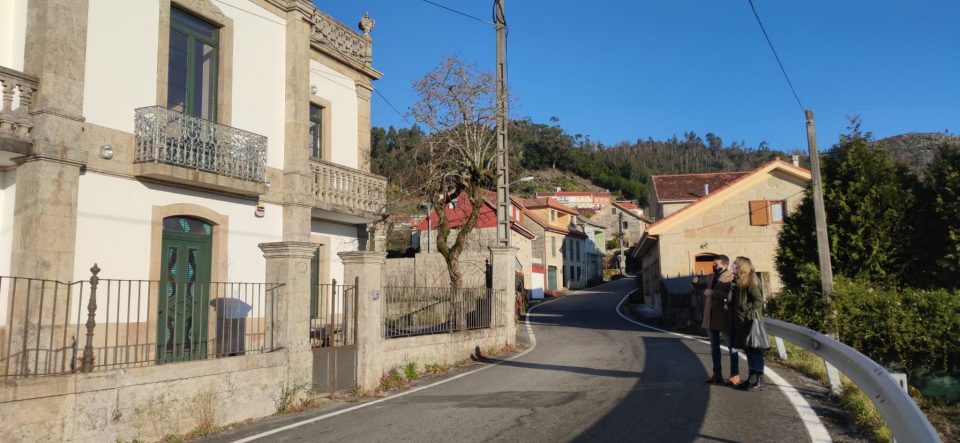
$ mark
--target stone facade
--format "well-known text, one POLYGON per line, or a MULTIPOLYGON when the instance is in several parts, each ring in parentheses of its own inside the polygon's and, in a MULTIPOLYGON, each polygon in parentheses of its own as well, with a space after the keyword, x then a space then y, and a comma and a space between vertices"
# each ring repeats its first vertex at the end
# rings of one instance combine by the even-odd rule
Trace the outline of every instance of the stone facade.
MULTIPOLYGON (((370 96, 373 82, 382 75, 372 66, 372 19, 364 19, 363 33, 351 30, 303 0, 149 0, 145 2, 107 2, 83 0, 20 0, 0 3, 0 12, 18 26, 0 36, 0 80, 5 98, 0 113, 0 275, 45 279, 69 284, 87 278, 90 265, 96 262, 104 269, 103 279, 160 281, 172 272, 162 268, 167 252, 167 218, 199 219, 210 234, 208 258, 191 270, 207 267, 206 279, 225 282, 283 282, 282 289, 272 294, 270 336, 282 344, 283 352, 128 369, 93 368, 94 372, 0 381, 0 416, 11 419, 0 435, 2 441, 41 440, 105 441, 161 438, 158 422, 164 433, 187 432, 193 425, 190 409, 198 393, 210 388, 218 425, 270 414, 282 388, 310 382, 309 297, 312 273, 324 283, 345 277, 345 265, 338 253, 366 248, 367 224, 379 218, 385 205, 385 179, 369 173, 370 96), (206 89, 184 93, 197 95, 197 106, 212 109, 203 119, 188 108, 176 109, 171 78, 175 32, 214 48, 203 56, 211 61, 206 89), (178 10, 210 27, 213 36, 187 33, 174 24, 178 10), (311 106, 323 109, 325 118, 318 130, 311 119, 311 106), (311 143, 319 143, 323 156, 311 158, 311 143)), ((0 343, 15 332, 39 327, 17 312, 76 320, 86 311, 62 297, 43 302, 0 291, 0 343)), ((158 340, 157 321, 140 323, 153 330, 143 336, 158 340)), ((74 320, 65 330, 79 330, 74 320)))

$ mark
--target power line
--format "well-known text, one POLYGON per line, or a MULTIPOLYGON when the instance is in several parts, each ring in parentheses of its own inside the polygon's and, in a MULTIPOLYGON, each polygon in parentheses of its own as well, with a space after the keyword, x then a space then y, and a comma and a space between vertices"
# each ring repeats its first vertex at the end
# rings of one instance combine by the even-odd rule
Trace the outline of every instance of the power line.
POLYGON ((805 108, 802 103, 785 69, 782 62, 775 49, 759 16, 752 0, 748 0, 750 7, 765 38, 779 66, 782 73, 792 92, 795 99, 800 107, 802 112, 804 112, 805 108))
POLYGON ((407 121, 407 117, 402 113, 383 95, 382 95, 378 89, 374 88, 374 92, 392 109, 405 121, 407 121))
POLYGON ((483 23, 491 25, 495 25, 494 23, 480 18, 463 12, 459 11, 438 3, 428 0, 421 0, 426 3, 449 11, 472 19, 483 23))
MULTIPOLYGON (((750 215, 762 209, 756 209, 758 210, 750 210, 744 213, 739 213, 729 218, 707 225, 689 229, 678 232, 659 234, 662 237, 666 237, 676 235, 680 235, 701 230, 722 224, 739 218, 745 215, 750 215)), ((806 192, 806 188, 788 196, 781 200, 785 201, 792 199, 806 192)), ((766 210, 765 206, 762 210, 766 210)))

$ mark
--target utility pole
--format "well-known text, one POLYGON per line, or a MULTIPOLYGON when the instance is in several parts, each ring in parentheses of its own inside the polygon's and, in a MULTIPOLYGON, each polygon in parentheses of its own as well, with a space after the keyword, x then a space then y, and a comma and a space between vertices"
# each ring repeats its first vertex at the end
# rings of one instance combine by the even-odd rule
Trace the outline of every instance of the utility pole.
POLYGON ((621 275, 625 273, 625 258, 623 252, 623 215, 622 211, 618 211, 618 218, 619 240, 619 247, 618 264, 619 270, 621 275))
POLYGON ((509 223, 509 153, 507 135, 507 95, 506 72, 506 41, 507 27, 504 12, 504 0, 494 0, 494 17, 496 29, 496 77, 497 111, 497 164, 498 172, 497 195, 497 245, 501 247, 510 247, 511 239, 509 223))
MULTIPOLYGON (((821 280, 822 294, 828 306, 827 333, 834 339, 838 339, 837 319, 835 308, 831 301, 833 289, 833 276, 823 195, 822 179, 816 142, 814 112, 808 108, 805 112, 809 155, 811 163, 813 199, 818 255, 821 280)), ((837 369, 824 359, 831 390, 834 394, 839 395, 842 389, 840 378, 837 369)))

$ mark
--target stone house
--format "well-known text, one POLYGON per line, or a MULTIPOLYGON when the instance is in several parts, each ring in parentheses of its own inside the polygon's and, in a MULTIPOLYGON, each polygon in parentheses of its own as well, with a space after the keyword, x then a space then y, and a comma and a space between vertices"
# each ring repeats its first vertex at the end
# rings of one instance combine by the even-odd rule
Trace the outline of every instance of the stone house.
POLYGON ((638 285, 646 303, 661 311, 671 302, 663 299, 676 295, 690 295, 690 279, 696 274, 709 274, 714 256, 722 254, 733 259, 737 256, 749 256, 765 284, 765 295, 775 294, 782 287, 775 268, 777 237, 784 219, 801 201, 805 189, 811 178, 809 170, 775 159, 751 171, 713 174, 686 174, 653 177, 655 191, 650 204, 660 217, 647 231, 632 251, 641 268, 638 278, 638 285))
MULTIPOLYGON (((97 262, 103 281, 152 282, 154 295, 139 312, 128 302, 110 306, 119 313, 113 317, 101 307, 96 320, 107 325, 126 315, 127 323, 104 345, 111 348, 136 339, 151 343, 130 351, 146 358, 147 363, 160 362, 165 348, 198 350, 220 339, 210 326, 218 321, 211 293, 194 292, 199 282, 228 282, 239 285, 278 281, 279 274, 311 276, 313 285, 344 277, 340 253, 367 249, 367 227, 384 209, 386 180, 369 172, 371 84, 382 75, 372 66, 372 20, 364 16, 358 33, 330 17, 305 0, 173 0, 113 1, 13 0, 0 3, 0 81, 4 93, 0 117, 0 275, 39 279, 65 285, 90 278, 89 268, 97 262), (166 293, 190 287, 185 296, 157 297, 162 284, 166 293)), ((222 359, 243 364, 193 361, 195 380, 178 380, 177 392, 193 392, 212 381, 207 372, 249 371, 231 378, 251 405, 224 412, 222 419, 237 421, 269 413, 273 383, 304 381, 286 364, 309 353, 306 323, 279 321, 268 330, 287 353, 222 359), (305 331, 295 340, 277 331, 305 331)), ((86 317, 86 304, 66 296, 36 300, 6 289, 0 292, 0 344, 15 332, 37 326, 23 311, 65 321, 64 336, 49 345, 68 371, 70 337, 86 317)), ((73 432, 76 439, 115 440, 113 435, 96 433, 108 428, 74 429, 48 423, 81 421, 38 414, 32 425, 13 426, 39 440, 61 440, 73 432)), ((120 376, 107 370, 101 390, 121 396, 110 383, 135 383, 139 373, 120 376)), ((39 373, 42 368, 0 346, 0 357, 18 358, 20 375, 39 373)), ((36 390, 53 399, 64 376, 28 379, 50 391, 36 390)), ((144 367, 142 379, 177 377, 172 365, 144 367)), ((276 317, 287 312, 288 295, 277 306, 245 308, 276 317)), ((15 434, 0 433, 0 440, 16 441, 15 434)), ((76 396, 86 391, 71 382, 76 396)))
MULTIPOLYGON (((449 284, 445 263, 437 250, 437 228, 440 219, 435 211, 431 211, 429 218, 425 218, 415 226, 412 236, 413 242, 419 246, 419 251, 414 259, 387 259, 388 280, 400 281, 406 277, 416 275, 417 285, 442 286, 449 284)), ((496 195, 493 191, 485 191, 482 205, 475 227, 468 235, 461 259, 461 270, 464 274, 464 284, 469 285, 482 285, 486 262, 490 255, 489 248, 497 246, 497 228, 496 195)), ((531 250, 535 235, 521 223, 523 209, 518 198, 511 198, 511 245, 516 248, 516 269, 523 274, 525 287, 529 292, 533 278, 532 272, 531 250)), ((472 204, 466 194, 461 194, 444 209, 451 230, 448 239, 448 245, 453 245, 461 227, 466 221, 473 208, 472 204)))
POLYGON ((587 210, 598 211, 612 202, 612 195, 608 193, 604 192, 563 191, 558 187, 555 192, 536 192, 536 198, 545 198, 550 197, 565 205, 578 210, 587 210))
MULTIPOLYGON (((630 201, 613 201, 609 204, 604 206, 592 216, 591 220, 605 227, 608 241, 623 236, 623 250, 626 255, 629 248, 640 240, 647 228, 652 221, 645 217, 643 210, 630 201)), ((620 250, 612 250, 608 252, 617 254, 620 250)), ((619 243, 615 247, 619 248, 619 243)))
POLYGON ((602 278, 603 274, 602 270, 606 252, 606 227, 587 218, 582 216, 577 216, 576 222, 579 226, 579 230, 583 232, 586 237, 585 243, 586 253, 585 267, 586 277, 588 281, 592 278, 597 277, 602 278))
POLYGON ((532 248, 532 257, 541 261, 544 267, 544 289, 549 290, 579 289, 585 286, 587 278, 585 267, 587 262, 586 245, 587 237, 575 221, 578 214, 576 210, 549 197, 547 198, 534 198, 522 200, 524 209, 522 223, 536 235, 532 248))

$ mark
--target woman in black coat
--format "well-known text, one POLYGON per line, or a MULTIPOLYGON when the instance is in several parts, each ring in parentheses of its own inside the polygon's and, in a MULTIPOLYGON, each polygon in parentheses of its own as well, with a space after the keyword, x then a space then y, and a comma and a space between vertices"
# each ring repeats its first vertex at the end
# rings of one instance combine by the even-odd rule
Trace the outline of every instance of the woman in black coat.
POLYGON ((746 338, 749 333, 754 318, 762 318, 763 298, 759 280, 749 257, 736 257, 731 269, 735 277, 735 286, 733 290, 732 308, 732 317, 734 341, 736 348, 744 349, 748 362, 749 376, 747 380, 737 385, 737 388, 747 390, 758 390, 765 386, 763 378, 764 364, 763 357, 765 350, 761 349, 751 349, 746 346, 746 338))

